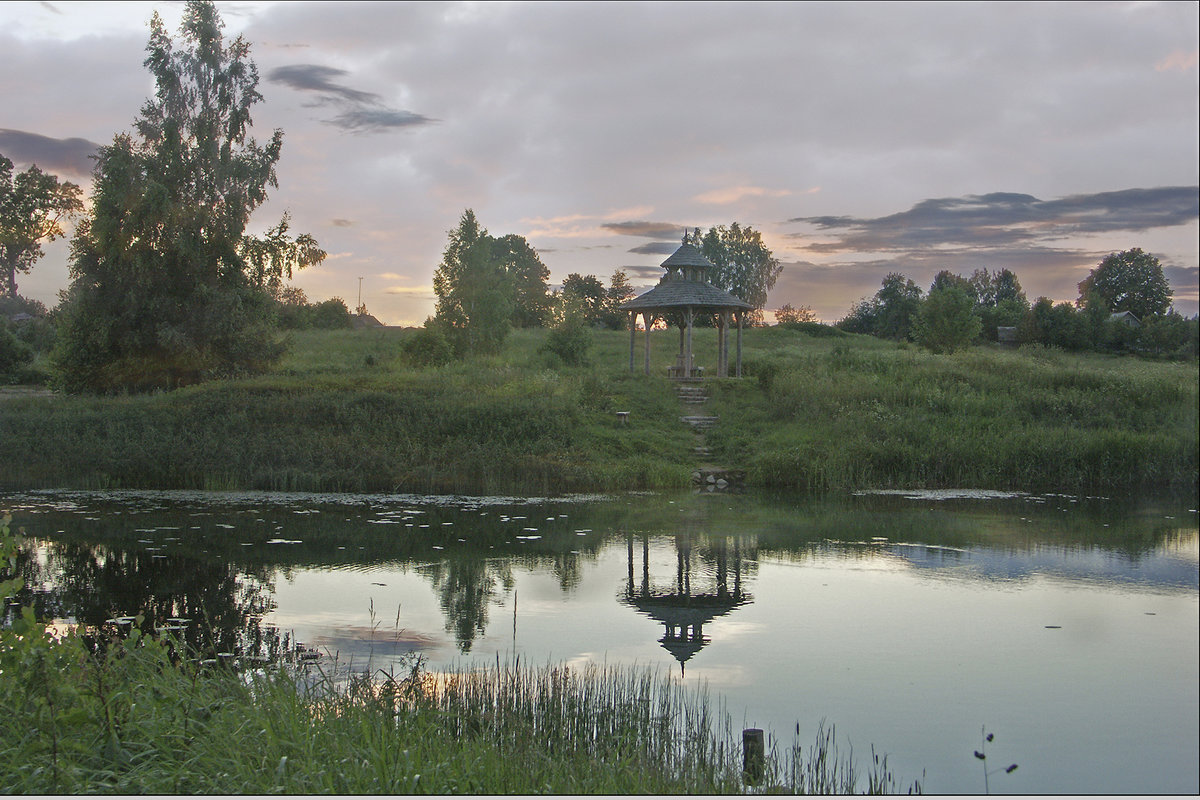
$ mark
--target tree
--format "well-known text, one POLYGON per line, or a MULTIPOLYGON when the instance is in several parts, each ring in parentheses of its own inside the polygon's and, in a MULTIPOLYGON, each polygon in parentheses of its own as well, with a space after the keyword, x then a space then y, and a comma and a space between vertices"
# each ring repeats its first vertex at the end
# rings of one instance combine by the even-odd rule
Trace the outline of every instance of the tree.
POLYGON ((28 273, 34 264, 43 254, 40 243, 52 241, 64 235, 62 222, 83 210, 80 187, 41 171, 35 164, 14 176, 14 163, 0 154, 0 296, 16 297, 17 293, 16 273, 28 273))
POLYGON ((992 341, 997 340, 997 327, 1018 327, 1030 308, 1029 303, 1016 275, 1006 268, 992 274, 986 269, 979 269, 974 272, 969 280, 976 302, 976 310, 981 319, 983 337, 992 341))
POLYGON ((920 308, 922 291, 912 280, 897 273, 891 273, 885 277, 880 289, 875 296, 877 315, 874 333, 877 337, 898 340, 906 340, 910 338, 912 320, 920 308))
POLYGON ((284 352, 272 323, 273 304, 267 290, 293 268, 317 262, 325 256, 310 237, 287 238, 288 216, 260 242, 244 234, 252 212, 266 200, 268 187, 277 187, 275 165, 281 153, 283 133, 277 129, 261 147, 250 134, 252 107, 263 98, 257 91, 258 74, 245 39, 223 42, 222 23, 212 3, 193 0, 186 7, 177 46, 155 13, 145 63, 156 80, 156 94, 144 104, 135 125, 137 135, 122 134, 100 149, 94 174, 92 213, 78 227, 72 245, 71 284, 64 297, 62 334, 55 357, 62 385, 70 391, 143 390, 178 386, 211 376, 264 369, 284 352))
POLYGON ((714 285, 751 304, 755 310, 750 316, 761 320, 761 310, 765 305, 769 290, 773 288, 783 267, 763 242, 761 234, 750 227, 733 222, 730 226, 715 226, 701 236, 699 229, 684 237, 684 242, 696 245, 715 267, 708 279, 714 285))
POLYGON ((912 327, 914 339, 920 344, 935 353, 950 353, 969 345, 980 333, 981 322, 975 308, 975 298, 966 288, 954 282, 948 282, 943 286, 931 289, 914 320, 912 327))
POLYGON ((958 274, 952 273, 948 270, 941 270, 936 274, 929 291, 930 294, 939 290, 954 287, 961 289, 969 296, 973 303, 977 302, 978 298, 975 288, 972 282, 958 274))
POLYGON ((564 309, 576 310, 586 325, 592 326, 603 323, 606 308, 607 294, 603 283, 594 275, 581 275, 577 273, 571 273, 563 280, 562 297, 564 309))
POLYGON ((516 328, 543 327, 551 318, 552 300, 548 291, 549 270, 523 236, 509 234, 492 241, 492 258, 498 262, 499 267, 506 275, 512 291, 512 323, 516 328))
POLYGON ((1173 293, 1157 258, 1136 247, 1130 250, 1109 254, 1078 286, 1080 294, 1078 304, 1083 305, 1092 291, 1096 292, 1103 300, 1111 313, 1129 311, 1142 320, 1152 315, 1165 313, 1170 305, 1173 293))
POLYGON ((635 291, 629 281, 625 271, 619 269, 614 271, 610 278, 610 287, 606 290, 605 301, 605 312, 603 320, 605 327, 614 330, 623 330, 627 328, 628 318, 626 312, 620 309, 621 304, 634 297, 635 291))
POLYGON ((493 240, 479 224, 472 210, 468 208, 462 216, 458 227, 449 232, 449 240, 441 263, 434 274, 434 287, 438 301, 433 325, 440 327, 458 356, 474 353, 497 352, 509 332, 513 310, 513 289, 502 262, 493 258, 493 240))
POLYGON ((810 306, 804 305, 798 308, 794 308, 789 304, 784 304, 775 314, 777 324, 789 324, 807 322, 817 322, 816 314, 810 306))

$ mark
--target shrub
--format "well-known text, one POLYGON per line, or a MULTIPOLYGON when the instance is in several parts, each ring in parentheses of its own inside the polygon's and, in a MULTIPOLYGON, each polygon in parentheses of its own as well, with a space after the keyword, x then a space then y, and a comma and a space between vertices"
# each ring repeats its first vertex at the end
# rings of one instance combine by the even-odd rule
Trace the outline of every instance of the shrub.
POLYGON ((582 366, 589 363, 589 352, 592 342, 592 332, 584 323, 582 314, 568 313, 560 323, 551 329, 541 350, 556 354, 566 364, 572 366, 582 366))
POLYGON ((454 360, 454 352, 451 343, 438 327, 427 324, 426 327, 419 329, 407 338, 402 347, 402 352, 405 359, 410 365, 418 367, 441 366, 454 360))

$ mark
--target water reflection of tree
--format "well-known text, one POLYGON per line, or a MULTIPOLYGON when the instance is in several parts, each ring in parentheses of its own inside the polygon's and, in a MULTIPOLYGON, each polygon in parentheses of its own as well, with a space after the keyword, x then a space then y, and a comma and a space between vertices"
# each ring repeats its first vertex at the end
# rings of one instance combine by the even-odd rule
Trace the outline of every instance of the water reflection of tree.
POLYGON ((171 618, 192 620, 183 633, 185 640, 202 651, 229 652, 253 652, 273 644, 274 633, 261 627, 261 618, 275 607, 270 571, 263 567, 246 574, 229 561, 161 554, 73 542, 40 542, 41 559, 31 557, 22 564, 27 590, 39 613, 50 618, 72 618, 87 628, 100 629, 110 618, 142 614, 146 625, 156 629, 166 626, 171 618))
POLYGON ((462 554, 422 567, 420 571, 431 580, 446 620, 445 629, 455 637, 459 650, 464 654, 470 651, 475 637, 483 634, 487 628, 489 604, 498 596, 496 589, 497 582, 508 592, 515 583, 510 559, 490 559, 462 554))

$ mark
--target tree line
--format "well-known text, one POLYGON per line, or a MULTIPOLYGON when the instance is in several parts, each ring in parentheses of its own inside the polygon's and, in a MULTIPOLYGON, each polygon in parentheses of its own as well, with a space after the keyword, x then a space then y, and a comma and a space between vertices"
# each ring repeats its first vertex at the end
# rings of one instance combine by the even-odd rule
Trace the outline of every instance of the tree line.
MULTIPOLYGON (((513 328, 552 327, 545 349, 571 364, 585 361, 591 329, 627 330, 629 318, 620 306, 636 294, 624 270, 614 270, 607 286, 598 276, 570 273, 557 291, 551 289, 548 270, 533 247, 521 235, 492 236, 479 222, 473 210, 468 208, 448 236, 448 242, 433 280, 437 301, 435 314, 426 320, 423 330, 405 345, 410 360, 419 364, 435 364, 471 354, 495 353, 513 328)), ((760 310, 782 267, 754 229, 735 222, 728 226, 715 226, 702 234, 699 227, 685 234, 683 241, 699 248, 714 265, 708 281, 752 303, 760 310)))
POLYGON ((1078 300, 1057 303, 1043 296, 1030 303, 1016 275, 1006 268, 996 272, 979 268, 969 278, 944 270, 937 274, 926 295, 912 280, 898 273, 887 274, 875 296, 859 300, 836 326, 842 330, 901 341, 913 341, 935 352, 948 353, 975 343, 1005 339, 1011 343, 1050 346, 1072 351, 1133 352, 1155 356, 1196 357, 1198 319, 1186 319, 1171 308, 1172 291, 1158 259, 1138 248, 1107 255, 1078 285, 1078 300))

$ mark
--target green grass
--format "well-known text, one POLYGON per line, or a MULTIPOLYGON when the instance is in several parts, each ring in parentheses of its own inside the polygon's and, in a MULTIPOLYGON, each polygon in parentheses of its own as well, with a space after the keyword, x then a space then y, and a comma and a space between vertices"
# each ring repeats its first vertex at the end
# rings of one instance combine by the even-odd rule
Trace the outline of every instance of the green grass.
MULTIPOLYGON (((695 465, 693 436, 679 420, 682 410, 664 373, 679 344, 674 330, 652 336, 654 376, 642 376, 642 340, 636 341, 635 372, 629 372, 629 334, 595 331, 590 367, 566 367, 540 350, 546 331, 515 331, 498 354, 437 368, 411 369, 398 357, 406 330, 296 332, 289 353, 272 373, 152 395, 99 398, 58 396, 0 399, 0 436, 9 455, 0 488, 167 488, 554 494, 572 492, 684 488, 695 465), (617 411, 629 411, 628 424, 619 424, 617 411)), ((896 487, 960 487, 1037 490, 1121 491, 1194 486, 1197 478, 1197 365, 1031 349, 1013 352, 979 347, 946 357, 862 336, 824 337, 778 327, 744 332, 745 379, 708 380, 711 399, 705 411, 721 418, 707 439, 719 464, 747 469, 750 486, 815 491, 896 487)), ((698 363, 715 373, 715 331, 701 328, 694 336, 698 363)))
MULTIPOLYGON (((74 633, 59 641, 28 627, 20 635, 0 629, 0 702, 4 708, 6 735, 0 739, 0 790, 10 794, 264 794, 268 793, 339 794, 485 793, 516 794, 633 794, 732 793, 744 791, 740 745, 726 720, 720 728, 706 696, 644 671, 592 666, 579 670, 556 665, 532 669, 516 663, 456 674, 426 674, 417 663, 408 675, 360 674, 347 681, 335 681, 277 665, 244 672, 176 658, 173 642, 139 635, 110 639, 102 655, 91 655, 74 633)), ((781 756, 772 749, 761 784, 777 789, 847 793, 859 788, 896 792, 904 789, 882 759, 873 761, 863 776, 851 758, 840 756, 831 731, 822 730, 807 754, 795 744, 781 756)))

